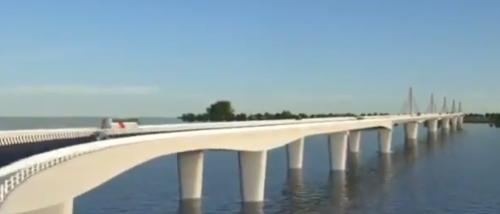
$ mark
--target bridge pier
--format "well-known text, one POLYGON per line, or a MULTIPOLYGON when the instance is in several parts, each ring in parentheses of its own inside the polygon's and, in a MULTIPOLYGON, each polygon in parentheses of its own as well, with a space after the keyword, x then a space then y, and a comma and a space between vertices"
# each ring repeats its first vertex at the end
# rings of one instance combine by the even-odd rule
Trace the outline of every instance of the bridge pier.
POLYGON ((456 131, 457 130, 457 126, 458 120, 457 122, 458 118, 457 117, 453 117, 450 119, 451 125, 451 129, 452 131, 456 131))
POLYGON ((304 142, 304 138, 301 138, 287 145, 287 153, 288 169, 302 169, 303 163, 303 158, 304 142))
POLYGON ((464 117, 463 116, 459 116, 458 119, 458 129, 461 130, 463 129, 463 124, 464 122, 463 121, 464 117))
POLYGON ((204 156, 203 151, 191 151, 177 154, 178 172, 180 187, 179 191, 180 193, 180 198, 182 201, 189 200, 201 200, 202 195, 203 175, 203 170, 204 156))
POLYGON ((379 152, 383 154, 387 154, 392 152, 391 148, 392 140, 392 130, 383 128, 378 131, 379 148, 379 152))
POLYGON ((361 137, 361 131, 350 131, 349 134, 349 148, 350 152, 355 152, 353 153, 359 152, 361 137))
POLYGON ((267 157, 267 151, 258 151, 256 152, 239 152, 240 181, 241 193, 242 201, 247 204, 249 203, 264 202, 265 179, 266 175, 267 157))
POLYGON ((427 123, 428 133, 431 134, 435 134, 438 130, 438 121, 436 120, 428 120, 427 123))
POLYGON ((441 126, 444 131, 448 131, 450 128, 450 119, 448 118, 442 118, 441 121, 441 126))
POLYGON ((418 122, 409 122, 405 124, 405 133, 406 139, 417 139, 418 133, 418 122))
POLYGON ((346 168, 347 150, 348 145, 347 142, 349 132, 340 132, 338 133, 334 133, 329 135, 329 148, 330 170, 332 171, 341 170, 345 170, 346 168))

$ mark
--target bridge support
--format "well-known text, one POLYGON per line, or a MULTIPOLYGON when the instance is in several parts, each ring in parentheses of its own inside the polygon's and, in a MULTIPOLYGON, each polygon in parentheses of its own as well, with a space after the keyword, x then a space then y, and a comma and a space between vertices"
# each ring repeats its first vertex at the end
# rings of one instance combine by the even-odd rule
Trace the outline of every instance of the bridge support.
POLYGON ((431 134, 435 134, 438 130, 438 121, 436 120, 428 120, 427 123, 428 133, 431 134))
POLYGON ((405 131, 406 139, 417 139, 418 133, 418 122, 410 122, 405 124, 405 131))
POLYGON ((287 152, 288 168, 291 169, 302 169, 303 163, 303 158, 304 142, 304 138, 301 138, 287 145, 287 152))
POLYGON ((448 131, 450 128, 450 119, 448 118, 442 118, 441 121, 441 126, 444 131, 448 131))
POLYGON ((450 119, 451 125, 451 129, 452 131, 456 131, 457 130, 458 118, 459 117, 453 117, 450 119))
POLYGON ((463 116, 459 116, 458 119, 458 129, 461 130, 463 129, 463 124, 464 122, 463 121, 464 117, 463 116))
POLYGON ((248 203, 263 202, 264 198, 265 182, 266 173, 267 157, 267 151, 259 151, 257 152, 239 152, 240 181, 241 193, 242 200, 244 203, 248 203))
POLYGON ((202 196, 203 172, 203 166, 204 158, 203 151, 193 151, 191 152, 186 152, 177 154, 178 172, 180 187, 180 196, 181 200, 200 200, 202 196))
POLYGON ((359 152, 361 137, 361 131, 350 131, 349 134, 349 148, 350 152, 355 152, 353 153, 359 152))
POLYGON ((378 132, 379 148, 379 152, 383 154, 387 154, 393 152, 391 151, 392 137, 392 131, 391 129, 387 129, 383 128, 385 129, 380 129, 378 132))
POLYGON ((348 143, 347 145, 348 136, 349 132, 340 132, 338 133, 330 134, 329 137, 329 150, 330 166, 330 170, 332 171, 341 170, 345 170, 346 168, 347 151, 348 143))

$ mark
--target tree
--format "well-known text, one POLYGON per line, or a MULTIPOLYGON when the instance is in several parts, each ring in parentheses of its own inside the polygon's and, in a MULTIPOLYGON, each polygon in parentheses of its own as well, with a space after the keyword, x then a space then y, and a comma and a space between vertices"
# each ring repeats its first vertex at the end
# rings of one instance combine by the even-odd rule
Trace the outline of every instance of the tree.
POLYGON ((234 110, 231 105, 232 104, 228 101, 217 101, 217 102, 213 104, 208 108, 206 109, 209 121, 230 121, 234 119, 234 110))
POLYGON ((309 116, 308 115, 304 113, 300 113, 298 116, 300 117, 298 118, 308 118, 309 116))
POLYGON ((184 121, 191 122, 195 121, 196 117, 195 114, 191 113, 187 113, 185 114, 184 114, 180 117, 178 118, 181 119, 184 121))
POLYGON ((235 120, 240 121, 246 121, 247 119, 247 115, 244 113, 240 113, 235 116, 235 120))
POLYGON ((199 114, 195 115, 195 120, 198 121, 208 121, 209 119, 208 114, 204 113, 203 114, 199 114))
POLYGON ((285 110, 283 111, 280 113, 279 112, 279 116, 280 118, 278 119, 292 119, 296 117, 296 116, 291 113, 290 111, 285 110))

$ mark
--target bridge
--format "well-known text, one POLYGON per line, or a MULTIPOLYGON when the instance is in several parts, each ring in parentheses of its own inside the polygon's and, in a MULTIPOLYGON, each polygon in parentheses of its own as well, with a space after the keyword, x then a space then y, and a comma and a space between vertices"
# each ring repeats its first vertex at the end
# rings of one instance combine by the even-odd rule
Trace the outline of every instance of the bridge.
POLYGON ((247 204, 262 204, 265 198, 264 191, 266 174, 267 154, 269 150, 286 146, 288 169, 301 169, 303 165, 304 137, 325 134, 329 136, 329 163, 325 164, 331 171, 345 171, 348 153, 356 153, 360 151, 361 135, 362 130, 378 130, 378 138, 379 152, 385 154, 392 153, 392 132, 395 125, 404 125, 406 139, 417 140, 420 124, 425 124, 428 134, 435 136, 441 131, 446 134, 463 128, 463 114, 459 103, 458 110, 454 100, 450 112, 444 99, 442 111, 437 113, 433 95, 427 113, 419 113, 411 89, 403 113, 395 115, 288 120, 204 123, 146 126, 141 126, 125 130, 108 129, 104 130, 90 129, 41 130, 33 131, 7 131, 0 134, 2 146, 38 144, 48 139, 56 139, 63 140, 88 138, 99 131, 104 131, 106 135, 116 137, 104 140, 92 140, 30 155, 0 168, 0 214, 24 213, 29 214, 68 214, 73 212, 73 198, 89 191, 132 168, 155 158, 167 155, 177 155, 179 183, 179 197, 181 201, 201 201, 202 195, 204 151, 211 150, 233 151, 238 153, 241 191, 241 201, 247 204))

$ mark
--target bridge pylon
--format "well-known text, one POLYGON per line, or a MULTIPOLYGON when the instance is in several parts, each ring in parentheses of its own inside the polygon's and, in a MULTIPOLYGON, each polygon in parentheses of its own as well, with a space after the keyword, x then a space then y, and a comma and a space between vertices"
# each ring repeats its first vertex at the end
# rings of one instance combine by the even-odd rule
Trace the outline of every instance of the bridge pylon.
POLYGON ((402 113, 403 112, 407 114, 413 115, 417 112, 419 112, 417 103, 416 102, 413 91, 413 88, 411 87, 410 86, 407 99, 404 104, 402 113))
POLYGON ((443 105, 441 111, 441 113, 448 113, 447 100, 447 99, 445 96, 443 99, 443 105))
POLYGON ((451 114, 452 113, 456 113, 456 104, 455 100, 452 100, 451 114))
POLYGON ((434 94, 431 94, 429 106, 427 110, 427 113, 436 113, 437 108, 434 97, 434 94))

